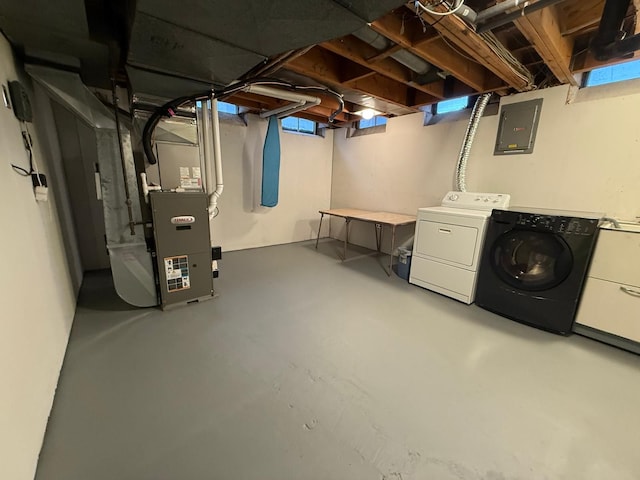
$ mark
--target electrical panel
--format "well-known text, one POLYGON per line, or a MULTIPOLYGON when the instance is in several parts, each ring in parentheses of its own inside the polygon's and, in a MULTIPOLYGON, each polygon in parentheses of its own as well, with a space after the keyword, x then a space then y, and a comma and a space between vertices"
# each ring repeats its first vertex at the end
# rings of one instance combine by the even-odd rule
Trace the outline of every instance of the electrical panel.
POLYGON ((505 105, 501 107, 498 131, 495 146, 494 155, 517 154, 528 154, 533 152, 543 99, 535 99, 533 100, 505 105))
POLYGON ((213 292, 212 251, 210 237, 208 211, 208 195, 202 192, 183 193, 165 192, 151 192, 150 196, 153 218, 160 295, 162 308, 212 298, 213 292))

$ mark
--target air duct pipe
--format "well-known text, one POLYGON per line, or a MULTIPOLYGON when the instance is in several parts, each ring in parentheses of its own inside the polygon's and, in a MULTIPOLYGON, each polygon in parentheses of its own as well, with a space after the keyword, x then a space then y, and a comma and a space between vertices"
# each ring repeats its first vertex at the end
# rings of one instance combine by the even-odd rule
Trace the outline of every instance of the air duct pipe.
POLYGON ((484 22, 488 19, 504 13, 509 10, 524 4, 526 5, 532 2, 521 0, 506 0, 486 9, 481 11, 477 13, 476 23, 480 23, 484 22))
MULTIPOLYGON (((478 16, 476 33, 482 33, 514 21, 520 18, 543 8, 559 3, 566 0, 539 0, 535 3, 523 2, 519 2, 522 6, 520 9, 502 16, 493 15, 480 21, 480 15, 478 16)), ((502 5, 510 2, 504 2, 497 5, 502 5)))
MULTIPOLYGON (((216 189, 209 195, 209 218, 211 219, 218 215, 217 203, 222 194, 224 187, 223 180, 221 151, 220 132, 218 108, 217 100, 212 98, 211 103, 212 132, 213 138, 213 155, 214 157, 216 189)), ((207 165, 207 171, 210 171, 210 165, 207 165)), ((212 188, 213 183, 209 183, 212 188)))
POLYGON ((218 209, 217 205, 223 191, 222 162, 221 156, 220 141, 219 121, 217 105, 217 100, 214 99, 210 101, 202 101, 201 129, 202 131, 202 149, 204 161, 204 173, 206 190, 209 195, 209 220, 218 215, 218 209))
MULTIPOLYGON (((424 75, 435 67, 407 50, 401 49, 388 56, 416 73, 424 75)), ((356 37, 379 51, 383 51, 389 48, 392 44, 385 37, 377 33, 369 27, 365 26, 352 34, 356 37)))
POLYGON ((464 192, 466 191, 466 174, 467 162, 469 157, 472 144, 474 140, 479 122, 491 96, 491 93, 486 93, 479 96, 474 106, 465 135, 459 156, 458 162, 456 168, 456 187, 459 191, 464 192))

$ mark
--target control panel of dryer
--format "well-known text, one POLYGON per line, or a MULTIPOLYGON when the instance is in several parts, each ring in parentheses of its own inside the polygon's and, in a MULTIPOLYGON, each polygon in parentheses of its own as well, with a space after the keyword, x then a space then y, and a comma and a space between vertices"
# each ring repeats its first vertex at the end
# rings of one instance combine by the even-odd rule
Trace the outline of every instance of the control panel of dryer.
POLYGON ((509 205, 510 199, 510 195, 506 194, 462 192, 451 191, 445 195, 442 202, 442 206, 457 208, 461 208, 479 210, 506 209, 509 205))

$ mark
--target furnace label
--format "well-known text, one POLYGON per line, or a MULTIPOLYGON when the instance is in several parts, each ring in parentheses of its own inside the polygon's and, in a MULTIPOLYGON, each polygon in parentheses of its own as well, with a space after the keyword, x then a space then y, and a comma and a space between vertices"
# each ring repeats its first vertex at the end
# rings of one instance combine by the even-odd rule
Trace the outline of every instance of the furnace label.
POLYGON ((188 256, 184 256, 168 257, 164 258, 165 270, 167 286, 167 291, 172 292, 189 289, 190 287, 188 256))

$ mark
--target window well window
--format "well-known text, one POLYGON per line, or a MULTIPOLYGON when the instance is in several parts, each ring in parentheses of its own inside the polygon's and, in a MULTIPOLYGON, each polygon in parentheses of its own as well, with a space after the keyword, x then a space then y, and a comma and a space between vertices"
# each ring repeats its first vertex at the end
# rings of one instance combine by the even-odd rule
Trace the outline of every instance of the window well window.
POLYGON ((587 74, 584 86, 588 87, 618 82, 631 79, 640 78, 640 60, 636 60, 625 63, 598 68, 591 71, 587 74))
POLYGON ((463 110, 467 108, 469 101, 469 96, 454 99, 441 101, 436 104, 436 114, 440 114, 453 112, 463 110))
POLYGON ((387 118, 383 116, 375 116, 370 119, 362 119, 358 121, 357 129, 362 129, 371 128, 379 126, 386 125, 387 122, 387 118))
POLYGON ((316 134, 316 130, 317 124, 313 121, 301 118, 293 117, 286 117, 282 119, 282 129, 286 131, 302 133, 311 134, 316 134))
POLYGON ((221 113, 238 114, 239 110, 238 106, 230 103, 220 101, 219 100, 217 104, 218 106, 218 112, 221 113))

